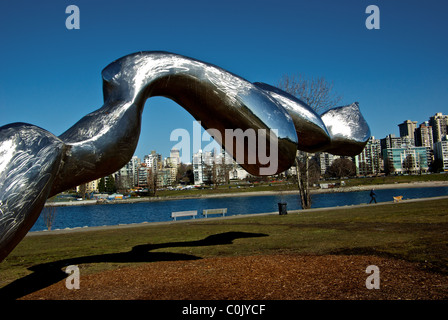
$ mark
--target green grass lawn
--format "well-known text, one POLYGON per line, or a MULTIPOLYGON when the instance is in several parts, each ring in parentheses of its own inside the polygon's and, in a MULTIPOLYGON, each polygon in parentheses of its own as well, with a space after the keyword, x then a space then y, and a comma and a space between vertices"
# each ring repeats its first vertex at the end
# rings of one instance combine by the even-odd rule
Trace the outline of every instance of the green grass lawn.
POLYGON ((442 173, 437 174, 433 174, 413 175, 392 175, 381 177, 371 177, 359 178, 345 179, 346 186, 374 185, 384 184, 407 183, 419 182, 440 181, 448 181, 448 174, 442 173))
POLYGON ((12 283, 20 286, 21 282, 34 277, 35 283, 42 282, 51 271, 59 270, 68 265, 74 264, 80 267, 82 275, 127 266, 131 266, 158 261, 194 259, 209 257, 283 253, 324 255, 329 254, 360 254, 388 256, 420 263, 422 267, 437 272, 448 273, 448 199, 436 201, 406 202, 397 204, 375 205, 365 207, 301 212, 297 211, 284 215, 251 216, 231 219, 199 219, 185 222, 157 225, 148 224, 131 228, 120 228, 107 230, 74 232, 59 235, 50 233, 37 236, 27 236, 17 247, 0 265, 0 288, 12 283))

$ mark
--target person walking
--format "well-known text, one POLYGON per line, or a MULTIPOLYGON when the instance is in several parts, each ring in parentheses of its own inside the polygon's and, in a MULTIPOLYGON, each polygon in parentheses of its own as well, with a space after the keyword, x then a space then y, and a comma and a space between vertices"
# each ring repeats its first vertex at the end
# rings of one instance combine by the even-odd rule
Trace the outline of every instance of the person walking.
POLYGON ((372 202, 373 200, 376 204, 377 203, 376 198, 376 194, 373 188, 370 193, 371 200, 370 200, 369 204, 373 203, 372 202))

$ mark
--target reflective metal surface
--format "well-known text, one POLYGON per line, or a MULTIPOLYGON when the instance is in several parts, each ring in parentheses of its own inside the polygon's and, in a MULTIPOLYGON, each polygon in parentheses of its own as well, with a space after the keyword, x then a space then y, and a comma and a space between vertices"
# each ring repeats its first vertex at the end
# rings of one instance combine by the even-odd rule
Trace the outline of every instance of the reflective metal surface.
MULTIPOLYGON (((104 103, 102 108, 86 116, 59 137, 70 147, 70 153, 54 184, 51 194, 55 194, 75 185, 115 172, 128 162, 135 150, 138 140, 140 129, 141 115, 146 100, 153 96, 162 96, 172 99, 189 112, 196 120, 200 120, 204 129, 217 129, 221 134, 221 144, 235 158, 238 145, 226 141, 226 130, 262 130, 266 130, 266 146, 270 145, 270 136, 274 134, 270 129, 277 129, 278 147, 279 155, 276 173, 283 172, 293 164, 297 146, 297 137, 293 121, 288 113, 279 102, 253 84, 227 71, 213 65, 175 54, 163 52, 139 52, 119 59, 107 66, 102 72, 103 81, 104 103)), ((259 161, 255 163, 240 163, 248 172, 257 175, 263 166, 259 161)), ((247 160, 251 154, 258 154, 257 144, 246 144, 244 150, 247 160)))
POLYGON ((36 126, 20 123, 16 123, 0 127, 0 261, 20 242, 37 219, 47 199, 52 184, 59 168, 64 148, 63 142, 52 134, 36 126))
POLYGON ((184 108, 207 129, 216 129, 222 136, 214 138, 238 161, 238 152, 244 152, 244 159, 255 159, 255 161, 240 161, 240 165, 250 173, 260 175, 266 167, 272 166, 260 152, 260 146, 265 147, 264 154, 276 155, 272 174, 283 172, 294 164, 297 148, 307 151, 328 151, 340 154, 353 154, 361 151, 368 138, 368 127, 357 108, 350 106, 331 110, 320 117, 301 101, 276 88, 260 83, 254 84, 219 67, 180 55, 164 52, 139 52, 120 58, 109 65, 102 71, 103 83, 104 105, 99 109, 87 115, 58 137, 38 127, 27 124, 13 124, 0 127, 0 261, 4 259, 30 229, 39 215, 48 197, 73 187, 113 173, 125 165, 132 157, 138 142, 141 124, 141 116, 145 102, 151 96, 162 96, 172 99, 184 108), (244 138, 239 140, 226 135, 229 132, 254 132, 257 141, 245 142, 244 138))
POLYGON ((337 155, 352 156, 359 154, 364 148, 371 134, 367 123, 361 113, 357 102, 350 105, 344 106, 331 109, 321 115, 322 120, 326 126, 331 137, 331 146, 326 147, 324 151, 337 155))
POLYGON ((320 116, 311 109, 306 103, 287 93, 275 87, 262 83, 255 82, 257 86, 265 91, 282 104, 291 116, 295 126, 298 138, 298 149, 307 152, 328 152, 336 155, 351 156, 359 154, 364 148, 370 136, 370 130, 368 125, 361 113, 357 102, 350 105, 337 107, 329 110, 320 116))
POLYGON ((305 103, 299 99, 282 90, 264 83, 260 83, 256 82, 255 84, 260 88, 264 90, 283 105, 291 116, 293 120, 298 138, 298 149, 307 152, 315 152, 322 151, 331 144, 331 137, 325 125, 319 115, 305 103))

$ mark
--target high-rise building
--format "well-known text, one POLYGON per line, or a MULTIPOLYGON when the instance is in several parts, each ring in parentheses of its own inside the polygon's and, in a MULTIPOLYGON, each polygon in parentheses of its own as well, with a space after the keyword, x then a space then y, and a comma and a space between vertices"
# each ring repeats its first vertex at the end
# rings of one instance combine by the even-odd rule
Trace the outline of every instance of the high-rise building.
POLYGON ((249 174, 236 163, 230 155, 222 148, 220 152, 215 149, 214 151, 200 151, 194 154, 192 160, 193 164, 194 184, 213 183, 227 183, 231 179, 243 179, 249 174))
POLYGON ((193 158, 192 160, 193 164, 194 184, 200 184, 210 182, 210 174, 209 169, 215 161, 215 154, 211 151, 204 151, 200 149, 197 153, 193 154, 193 158))
POLYGON ((389 135, 382 139, 380 139, 381 151, 383 153, 385 149, 390 148, 394 148, 411 147, 415 146, 415 143, 413 137, 412 139, 408 136, 401 137, 397 137, 396 138, 394 134, 389 134, 389 135))
POLYGON ((151 168, 147 167, 146 163, 141 163, 141 164, 138 169, 138 176, 137 185, 140 187, 148 187, 148 180, 150 176, 151 172, 151 168))
POLYGON ((381 149, 380 140, 376 139, 372 135, 369 139, 365 147, 361 153, 355 156, 355 163, 356 167, 357 175, 363 175, 378 174, 381 172, 382 168, 381 149))
POLYGON ((156 179, 157 177, 157 187, 159 188, 163 187, 172 186, 176 179, 177 169, 178 168, 163 168, 159 170, 158 169, 156 179))
POLYGON ((179 165, 181 164, 180 159, 180 155, 179 150, 173 148, 170 152, 170 157, 169 157, 164 160, 164 165, 165 169, 169 169, 169 174, 165 174, 165 175, 169 175, 169 179, 166 181, 168 181, 166 185, 172 185, 176 178, 177 173, 179 165))
POLYGON ((427 121, 423 123, 415 130, 415 145, 417 146, 421 146, 430 147, 431 151, 433 148, 433 131, 431 126, 429 126, 429 122, 427 121))
POLYGON ((148 168, 150 168, 153 170, 157 171, 162 164, 162 158, 160 154, 157 154, 155 150, 151 151, 151 154, 144 156, 144 162, 148 168))
POLYGON ((316 159, 318 162, 320 167, 321 173, 321 175, 324 175, 329 167, 332 165, 333 161, 340 158, 340 156, 331 154, 326 152, 321 152, 316 154, 316 159))
POLYGON ((199 152, 193 154, 192 162, 193 164, 194 184, 202 184, 203 182, 203 166, 204 168, 203 155, 202 150, 197 151, 199 152))
POLYGON ((448 171, 448 136, 445 136, 445 138, 442 138, 442 141, 435 142, 434 145, 434 156, 436 161, 440 161, 441 162, 442 170, 444 171, 448 171))
POLYGON ((417 127, 417 121, 416 121, 407 120, 402 123, 398 125, 400 134, 400 137, 405 137, 407 136, 411 138, 412 139, 414 139, 414 134, 415 130, 417 127))
POLYGON ((114 174, 116 180, 120 186, 120 188, 131 188, 137 185, 138 183, 138 169, 140 165, 140 160, 137 156, 133 156, 129 162, 114 174))
POLYGON ((397 148, 401 147, 402 141, 403 140, 399 137, 395 137, 395 135, 393 134, 389 134, 389 135, 382 139, 380 139, 381 150, 383 150, 389 148, 397 148))
POLYGON ((176 166, 177 166, 181 163, 180 160, 180 151, 176 149, 171 149, 170 152, 170 161, 171 165, 176 166))
POLYGON ((430 117, 429 121, 429 125, 432 126, 433 134, 433 141, 436 142, 441 141, 444 136, 448 135, 448 115, 444 115, 441 113, 436 113, 434 116, 430 117))

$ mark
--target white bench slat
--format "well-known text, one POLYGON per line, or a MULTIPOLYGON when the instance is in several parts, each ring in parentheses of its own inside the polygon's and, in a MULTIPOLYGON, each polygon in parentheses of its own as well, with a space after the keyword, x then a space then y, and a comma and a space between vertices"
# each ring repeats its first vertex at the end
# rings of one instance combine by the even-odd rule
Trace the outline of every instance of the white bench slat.
POLYGON ((227 208, 219 208, 215 209, 204 209, 203 212, 203 216, 204 214, 206 218, 208 214, 222 214, 224 217, 227 212, 227 208))
POLYGON ((175 219, 173 220, 176 220, 176 217, 182 217, 189 216, 193 216, 193 219, 196 215, 197 217, 197 210, 192 210, 194 211, 183 211, 173 212, 171 213, 171 217, 175 219))

